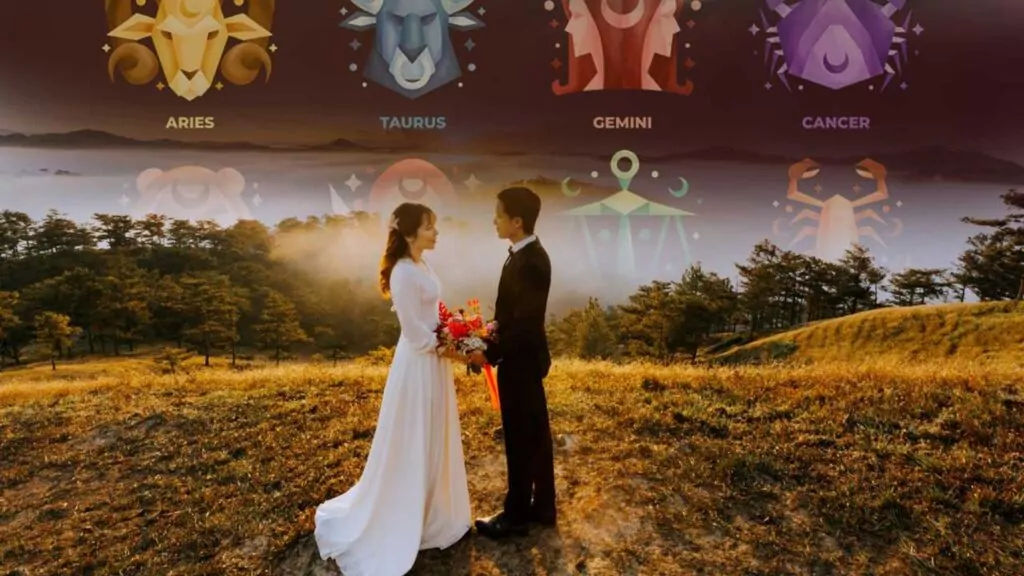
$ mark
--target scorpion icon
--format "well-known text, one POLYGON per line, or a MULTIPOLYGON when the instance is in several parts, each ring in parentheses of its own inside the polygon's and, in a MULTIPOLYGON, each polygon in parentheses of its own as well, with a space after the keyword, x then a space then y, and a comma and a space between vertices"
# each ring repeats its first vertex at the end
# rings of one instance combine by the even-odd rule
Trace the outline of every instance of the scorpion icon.
MULTIPOLYGON (((853 201, 837 193, 826 200, 818 199, 799 190, 800 181, 817 177, 822 167, 812 159, 805 159, 790 166, 787 199, 820 209, 805 208, 789 221, 790 226, 808 220, 817 221, 818 225, 804 225, 790 243, 790 247, 809 237, 816 237, 815 249, 809 253, 819 258, 830 261, 841 260, 845 252, 864 237, 872 238, 883 247, 889 247, 872 225, 860 225, 863 220, 872 220, 886 226, 891 223, 871 208, 861 208, 887 200, 891 197, 886 183, 887 171, 883 165, 871 159, 865 159, 856 165, 855 171, 860 177, 875 181, 875 191, 853 201)), ((902 219, 891 217, 893 229, 887 234, 891 237, 899 236, 903 229, 902 219)), ((779 218, 773 224, 773 231, 776 235, 787 236, 780 228, 786 218, 779 218)), ((886 214, 892 209, 886 204, 881 211, 886 214)), ((855 186, 854 191, 859 193, 859 186, 855 186)))

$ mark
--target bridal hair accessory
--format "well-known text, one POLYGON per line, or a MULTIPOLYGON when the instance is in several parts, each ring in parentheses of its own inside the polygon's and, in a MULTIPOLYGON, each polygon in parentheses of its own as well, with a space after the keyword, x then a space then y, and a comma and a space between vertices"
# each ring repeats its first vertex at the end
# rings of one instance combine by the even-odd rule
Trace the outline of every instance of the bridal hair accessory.
POLYGON ((397 215, 392 214, 388 226, 390 230, 391 230, 399 231, 398 220, 396 216, 397 215))

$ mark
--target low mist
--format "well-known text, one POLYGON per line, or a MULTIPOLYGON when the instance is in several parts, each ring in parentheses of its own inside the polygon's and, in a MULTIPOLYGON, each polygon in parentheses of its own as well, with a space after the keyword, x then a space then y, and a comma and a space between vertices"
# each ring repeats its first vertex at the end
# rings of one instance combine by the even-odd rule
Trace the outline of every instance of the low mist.
MULTIPOLYGON (((347 217, 345 225, 309 225, 276 232, 272 258, 285 262, 311 277, 326 280, 345 279, 377 284, 380 260, 386 243, 386 227, 373 216, 366 214, 366 225, 360 226, 347 217)), ((438 223, 439 236, 436 248, 426 253, 425 258, 442 282, 442 298, 449 306, 456 307, 470 299, 478 297, 485 314, 491 314, 497 292, 497 286, 510 243, 497 237, 489 217, 482 213, 474 222, 443 217, 438 223)), ((538 223, 537 234, 552 260, 552 284, 548 307, 549 313, 562 314, 573 308, 585 305, 589 297, 597 297, 608 304, 620 300, 639 286, 640 282, 614 282, 602 277, 595 269, 583 266, 584 247, 573 243, 544 241, 547 236, 558 237, 555 225, 538 223)))

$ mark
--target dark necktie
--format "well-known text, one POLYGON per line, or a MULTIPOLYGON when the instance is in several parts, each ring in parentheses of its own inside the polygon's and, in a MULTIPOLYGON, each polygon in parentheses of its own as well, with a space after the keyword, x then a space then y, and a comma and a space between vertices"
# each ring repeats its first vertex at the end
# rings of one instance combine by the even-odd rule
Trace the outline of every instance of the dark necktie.
POLYGON ((510 246, 508 249, 508 256, 503 266, 503 267, 508 265, 512 258, 514 253, 513 247, 510 246))

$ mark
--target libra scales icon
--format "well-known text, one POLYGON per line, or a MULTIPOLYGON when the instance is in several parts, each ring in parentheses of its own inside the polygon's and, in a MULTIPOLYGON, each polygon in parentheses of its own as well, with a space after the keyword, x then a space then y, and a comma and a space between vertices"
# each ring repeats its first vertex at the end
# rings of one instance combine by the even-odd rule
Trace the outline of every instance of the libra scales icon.
MULTIPOLYGON (((604 276, 612 276, 622 280, 645 282, 655 279, 667 279, 678 280, 692 261, 684 220, 696 214, 649 200, 630 190, 631 185, 640 170, 640 160, 634 152, 622 149, 612 157, 610 164, 612 174, 618 179, 620 190, 602 200, 573 208, 562 213, 570 218, 570 236, 574 243, 582 240, 590 264, 604 276)), ((669 192, 676 198, 683 198, 689 192, 689 182, 684 178, 679 178, 682 186, 678 189, 669 188, 669 192)), ((563 193, 568 196, 577 196, 581 190, 569 190, 568 178, 562 182, 563 193)))

